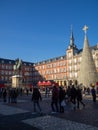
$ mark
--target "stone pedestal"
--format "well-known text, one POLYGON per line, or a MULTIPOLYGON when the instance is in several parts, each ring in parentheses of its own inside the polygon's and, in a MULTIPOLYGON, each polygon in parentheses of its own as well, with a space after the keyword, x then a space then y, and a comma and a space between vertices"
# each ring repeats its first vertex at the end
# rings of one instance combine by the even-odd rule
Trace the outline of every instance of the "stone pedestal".
POLYGON ((21 83, 22 76, 20 75, 16 75, 12 76, 12 86, 13 88, 20 87, 21 83))

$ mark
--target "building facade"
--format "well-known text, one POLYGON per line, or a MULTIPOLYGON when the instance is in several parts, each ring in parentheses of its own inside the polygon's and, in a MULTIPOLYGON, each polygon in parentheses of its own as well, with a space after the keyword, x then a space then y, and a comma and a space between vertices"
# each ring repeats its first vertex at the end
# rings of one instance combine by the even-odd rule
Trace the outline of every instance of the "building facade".
MULTIPOLYGON (((70 41, 68 48, 66 50, 66 54, 62 56, 53 58, 43 61, 39 62, 34 64, 33 73, 33 81, 36 82, 44 80, 53 80, 59 84, 60 85, 64 85, 72 83, 72 82, 76 84, 78 83, 79 74, 80 70, 80 66, 82 58, 82 51, 83 51, 82 49, 78 49, 74 42, 73 32, 71 32, 70 41)), ((92 54, 94 62, 96 67, 96 71, 98 72, 98 45, 97 45, 90 47, 92 54)))
MULTIPOLYGON (((15 62, 16 60, 7 59, 1 58, 0 59, 0 82, 3 82, 7 84, 7 85, 11 85, 11 80, 13 79, 11 79, 14 74, 15 76, 14 72, 14 68, 15 62)), ((22 61, 22 64, 19 74, 22 75, 22 83, 25 85, 23 86, 27 86, 33 82, 33 63, 22 61)))
MULTIPOLYGON (((69 84, 73 82, 74 83, 78 83, 79 74, 80 70, 80 66, 82 58, 82 54, 83 50, 82 49, 78 49, 74 42, 74 39, 73 32, 71 32, 70 40, 68 48, 67 47, 65 55, 53 58, 39 62, 35 63, 28 62, 22 61, 22 67, 20 73, 22 75, 23 79, 23 84, 27 84, 31 83, 35 85, 36 83, 37 85, 38 81, 54 80, 56 82, 60 85, 64 85, 69 84)), ((0 81, 6 81, 7 83, 11 82, 11 76, 15 75, 14 74, 13 67, 15 63, 15 60, 6 59, 0 58, 0 81)), ((98 72, 98 46, 97 44, 94 46, 90 47, 94 62, 96 67, 96 71, 98 72)))

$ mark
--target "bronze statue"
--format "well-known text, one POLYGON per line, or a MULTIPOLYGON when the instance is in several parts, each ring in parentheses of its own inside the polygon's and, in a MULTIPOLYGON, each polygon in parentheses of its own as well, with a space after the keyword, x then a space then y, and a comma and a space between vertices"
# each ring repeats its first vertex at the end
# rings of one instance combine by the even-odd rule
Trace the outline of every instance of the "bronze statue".
POLYGON ((21 71, 22 60, 18 58, 17 58, 15 62, 15 65, 13 66, 14 72, 14 74, 19 74, 20 69, 21 71))

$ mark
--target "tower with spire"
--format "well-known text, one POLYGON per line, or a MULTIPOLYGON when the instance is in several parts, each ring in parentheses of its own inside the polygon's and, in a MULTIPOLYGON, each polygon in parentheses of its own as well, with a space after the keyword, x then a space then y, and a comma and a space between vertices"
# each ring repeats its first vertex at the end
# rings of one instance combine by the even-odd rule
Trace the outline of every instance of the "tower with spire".
POLYGON ((66 65, 67 69, 65 70, 67 70, 66 74, 66 78, 68 83, 66 84, 70 84, 70 80, 72 82, 74 76, 74 72, 73 65, 74 67, 73 62, 74 64, 73 60, 75 55, 77 55, 79 50, 78 49, 74 42, 74 39, 72 27, 71 26, 71 30, 70 41, 68 47, 66 51, 66 61, 67 59, 66 65))
POLYGON ((87 87, 88 86, 92 83, 95 84, 98 80, 98 74, 97 74, 95 65, 92 55, 89 45, 88 38, 87 37, 87 33, 88 27, 85 25, 83 29, 84 33, 85 33, 84 40, 84 45, 82 55, 82 60, 80 65, 79 80, 78 79, 79 83, 81 83, 85 86, 87 87))
POLYGON ((78 49, 74 42, 74 39, 72 26, 71 25, 71 30, 70 41, 69 45, 67 49, 68 50, 72 49, 73 53, 73 55, 78 52, 78 49))

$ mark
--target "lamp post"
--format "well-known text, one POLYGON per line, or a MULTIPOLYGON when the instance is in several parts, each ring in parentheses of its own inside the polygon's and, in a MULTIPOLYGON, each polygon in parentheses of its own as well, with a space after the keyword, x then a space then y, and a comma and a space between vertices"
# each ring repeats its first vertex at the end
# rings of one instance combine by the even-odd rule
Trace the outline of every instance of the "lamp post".
POLYGON ((24 87, 27 87, 28 82, 28 78, 29 72, 26 72, 25 75, 26 79, 25 77, 25 82, 26 86, 24 87))

